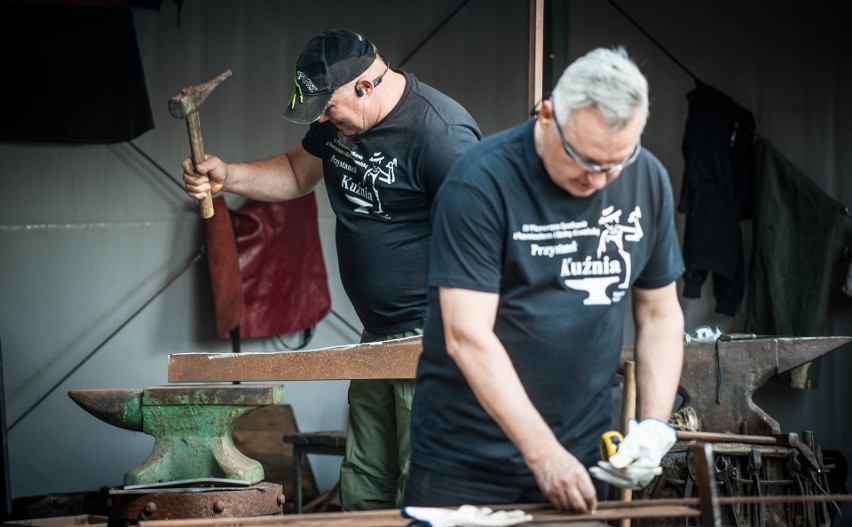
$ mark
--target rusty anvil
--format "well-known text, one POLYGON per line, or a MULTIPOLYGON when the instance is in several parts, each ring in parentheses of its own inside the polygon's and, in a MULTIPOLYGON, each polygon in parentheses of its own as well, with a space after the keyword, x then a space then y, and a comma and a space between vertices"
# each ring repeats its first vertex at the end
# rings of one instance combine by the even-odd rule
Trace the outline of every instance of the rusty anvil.
MULTIPOLYGON (((732 335, 729 340, 684 344, 684 364, 680 381, 679 393, 683 398, 683 407, 692 407, 697 411, 701 431, 722 432, 740 434, 781 434, 781 425, 753 402, 753 393, 773 376, 788 371, 822 356, 852 341, 852 337, 807 337, 791 338, 732 335)), ((625 360, 634 360, 633 347, 624 347, 622 353, 622 365, 625 360)))

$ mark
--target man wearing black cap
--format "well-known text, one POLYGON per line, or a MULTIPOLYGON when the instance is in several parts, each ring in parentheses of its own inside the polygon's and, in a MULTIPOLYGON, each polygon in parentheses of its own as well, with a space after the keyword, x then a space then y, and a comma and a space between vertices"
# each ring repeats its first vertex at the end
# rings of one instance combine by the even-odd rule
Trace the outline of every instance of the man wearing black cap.
MULTIPOLYGON (((311 125, 302 142, 286 153, 250 163, 225 163, 213 155, 196 167, 188 157, 183 163, 185 185, 189 196, 201 200, 208 192, 226 191, 263 201, 287 200, 306 195, 323 180, 336 218, 336 238, 339 268, 344 288, 363 325, 362 343, 421 334, 426 310, 426 268, 431 231, 430 210, 433 197, 455 160, 482 137, 475 120, 458 103, 403 71, 393 70, 368 39, 349 30, 329 30, 308 42, 295 65, 295 91, 289 99, 285 115, 288 120, 311 125)), ((400 507, 409 461, 409 418, 413 388, 413 380, 353 380, 350 384, 346 455, 341 470, 341 501, 344 511, 400 507)))

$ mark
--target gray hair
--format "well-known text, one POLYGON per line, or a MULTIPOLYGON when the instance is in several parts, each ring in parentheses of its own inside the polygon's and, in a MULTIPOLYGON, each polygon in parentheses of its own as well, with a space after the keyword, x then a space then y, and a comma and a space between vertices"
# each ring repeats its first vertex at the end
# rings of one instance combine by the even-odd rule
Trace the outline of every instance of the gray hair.
POLYGON ((569 65, 561 76, 553 91, 553 97, 555 117, 562 123, 566 123, 572 112, 592 106, 596 106, 613 132, 624 128, 640 111, 645 122, 649 114, 648 103, 648 82, 636 64, 629 58, 625 49, 621 46, 611 49, 599 48, 589 52, 569 65))

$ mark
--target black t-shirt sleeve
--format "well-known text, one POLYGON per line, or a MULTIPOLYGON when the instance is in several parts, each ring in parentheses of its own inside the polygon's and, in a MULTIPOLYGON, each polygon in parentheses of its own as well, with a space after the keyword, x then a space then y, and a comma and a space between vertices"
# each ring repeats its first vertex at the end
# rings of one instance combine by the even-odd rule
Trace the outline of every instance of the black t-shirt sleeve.
POLYGON ((456 287, 485 292, 498 293, 501 279, 501 259, 503 238, 499 227, 503 213, 492 206, 480 191, 457 181, 448 181, 440 191, 433 210, 433 238, 428 285, 436 287, 456 287))
POLYGON ((452 125, 447 127, 429 141, 419 162, 421 166, 419 172, 422 186, 434 198, 438 190, 456 161, 473 145, 477 143, 481 137, 478 130, 466 125, 452 125))
POLYGON ((654 243, 651 254, 646 266, 634 283, 637 288, 652 289, 666 286, 682 275, 685 269, 674 221, 674 209, 672 191, 667 171, 660 165, 660 173, 657 179, 661 188, 657 195, 661 201, 661 205, 657 209, 654 243))

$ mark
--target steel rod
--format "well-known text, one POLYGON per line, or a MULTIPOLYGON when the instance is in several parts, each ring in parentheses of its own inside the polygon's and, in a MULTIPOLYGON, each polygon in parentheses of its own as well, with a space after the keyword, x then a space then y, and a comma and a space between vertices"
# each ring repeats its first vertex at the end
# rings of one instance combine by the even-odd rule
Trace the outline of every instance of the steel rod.
POLYGON ((715 443, 716 442, 757 444, 766 445, 775 445, 784 444, 784 440, 780 441, 776 436, 768 435, 744 435, 727 433, 678 431, 677 436, 678 440, 683 441, 698 441, 715 443))
MULTIPOLYGON (((491 506, 495 509, 522 509, 533 515, 533 521, 527 524, 574 523, 629 518, 695 517, 701 514, 697 508, 699 502, 698 498, 638 500, 628 502, 614 501, 600 503, 597 510, 590 514, 576 514, 555 510, 548 504, 530 504, 491 506)), ((181 519, 139 522, 140 527, 185 527, 208 526, 283 526, 292 527, 313 525, 361 527, 408 525, 411 520, 403 517, 398 509, 390 510, 277 516, 273 517, 181 519)), ((830 494, 826 495, 803 495, 718 497, 719 505, 761 503, 765 504, 797 502, 852 502, 852 494, 830 494)))
MULTIPOLYGON (((773 504, 795 502, 799 503, 844 502, 852 501, 852 494, 827 494, 823 495, 785 495, 763 496, 718 496, 719 505, 764 504, 773 504)), ((659 506, 697 506, 700 498, 664 498, 662 499, 654 499, 634 500, 629 502, 609 501, 599 503, 599 510, 603 509, 631 507, 637 508, 659 506)))

